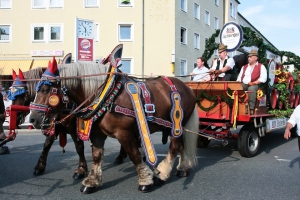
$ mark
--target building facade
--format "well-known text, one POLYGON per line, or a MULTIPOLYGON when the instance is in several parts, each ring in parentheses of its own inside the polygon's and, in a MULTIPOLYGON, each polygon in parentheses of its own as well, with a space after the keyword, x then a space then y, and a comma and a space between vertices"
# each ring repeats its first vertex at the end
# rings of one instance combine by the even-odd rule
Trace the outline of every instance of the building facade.
MULTIPOLYGON (((189 74, 195 66, 196 58, 202 55, 205 49, 205 42, 217 29, 221 29, 224 23, 231 21, 238 21, 238 0, 21 0, 0 0, 0 65, 2 75, 11 74, 11 69, 22 68, 23 72, 30 68, 28 61, 35 60, 32 67, 47 66, 48 61, 55 55, 57 59, 62 59, 67 53, 72 53, 75 58, 77 54, 76 45, 76 18, 94 21, 93 32, 93 61, 96 62, 106 57, 116 45, 121 43, 124 45, 121 70, 127 73, 142 76, 155 76, 159 75, 176 76, 189 74)), ((217 50, 213 56, 217 57, 217 50)))

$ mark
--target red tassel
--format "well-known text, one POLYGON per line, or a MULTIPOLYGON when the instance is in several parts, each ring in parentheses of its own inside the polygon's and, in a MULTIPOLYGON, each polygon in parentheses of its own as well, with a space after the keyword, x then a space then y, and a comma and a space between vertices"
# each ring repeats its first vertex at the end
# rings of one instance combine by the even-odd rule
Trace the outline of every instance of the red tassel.
POLYGON ((66 146, 67 138, 67 137, 66 133, 60 132, 59 135, 59 144, 63 149, 63 153, 65 153, 64 147, 66 146))

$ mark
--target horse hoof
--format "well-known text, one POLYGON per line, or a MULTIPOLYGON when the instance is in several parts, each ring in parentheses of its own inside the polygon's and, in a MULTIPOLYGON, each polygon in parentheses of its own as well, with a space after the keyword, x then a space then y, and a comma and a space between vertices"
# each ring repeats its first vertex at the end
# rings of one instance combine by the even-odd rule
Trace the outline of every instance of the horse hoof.
POLYGON ((123 163, 123 158, 118 156, 117 156, 114 161, 114 164, 118 165, 123 163))
POLYGON ((181 177, 187 177, 188 176, 188 172, 186 171, 177 171, 175 174, 176 176, 181 177))
POLYGON ((74 173, 73 178, 74 179, 76 180, 84 178, 86 176, 84 174, 74 173))
POLYGON ((139 185, 138 190, 144 193, 150 192, 152 188, 152 185, 139 185))
POLYGON ((43 174, 45 170, 34 169, 34 170, 33 174, 36 175, 42 175, 43 174))
POLYGON ((83 186, 80 188, 81 193, 85 194, 89 194, 95 192, 97 188, 98 187, 89 187, 81 185, 83 186))
POLYGON ((166 182, 157 177, 153 177, 154 185, 159 186, 163 185, 163 184, 166 182))

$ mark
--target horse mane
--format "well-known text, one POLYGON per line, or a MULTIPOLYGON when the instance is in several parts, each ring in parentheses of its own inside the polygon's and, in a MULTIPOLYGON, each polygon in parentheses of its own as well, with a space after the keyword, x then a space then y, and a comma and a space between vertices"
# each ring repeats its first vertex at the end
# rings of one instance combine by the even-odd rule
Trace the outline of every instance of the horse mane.
POLYGON ((84 98, 86 98, 92 93, 99 88, 100 85, 105 81, 107 68, 105 65, 94 63, 89 63, 75 62, 77 63, 63 64, 58 65, 58 69, 59 71, 60 77, 70 77, 77 76, 90 75, 99 74, 99 76, 83 77, 65 79, 61 79, 61 87, 65 86, 68 90, 76 91, 77 90, 81 87, 83 89, 84 93, 84 98))
MULTIPOLYGON (((40 67, 39 68, 35 68, 28 71, 24 72, 23 73, 25 79, 40 79, 42 75, 46 69, 47 68, 40 67)), ((39 81, 26 81, 26 84, 28 91, 29 96, 32 102, 35 96, 35 89, 36 83, 39 81)))

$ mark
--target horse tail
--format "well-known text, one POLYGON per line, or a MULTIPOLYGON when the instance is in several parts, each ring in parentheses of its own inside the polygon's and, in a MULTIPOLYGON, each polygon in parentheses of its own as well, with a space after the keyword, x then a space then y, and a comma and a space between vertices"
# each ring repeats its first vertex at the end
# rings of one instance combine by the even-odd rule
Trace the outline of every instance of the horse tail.
POLYGON ((194 109, 194 110, 187 123, 185 126, 185 129, 183 134, 184 146, 183 154, 185 162, 185 166, 189 168, 191 168, 197 164, 196 151, 197 153, 197 141, 198 135, 194 133, 196 132, 197 134, 199 130, 199 119, 196 105, 194 109))

